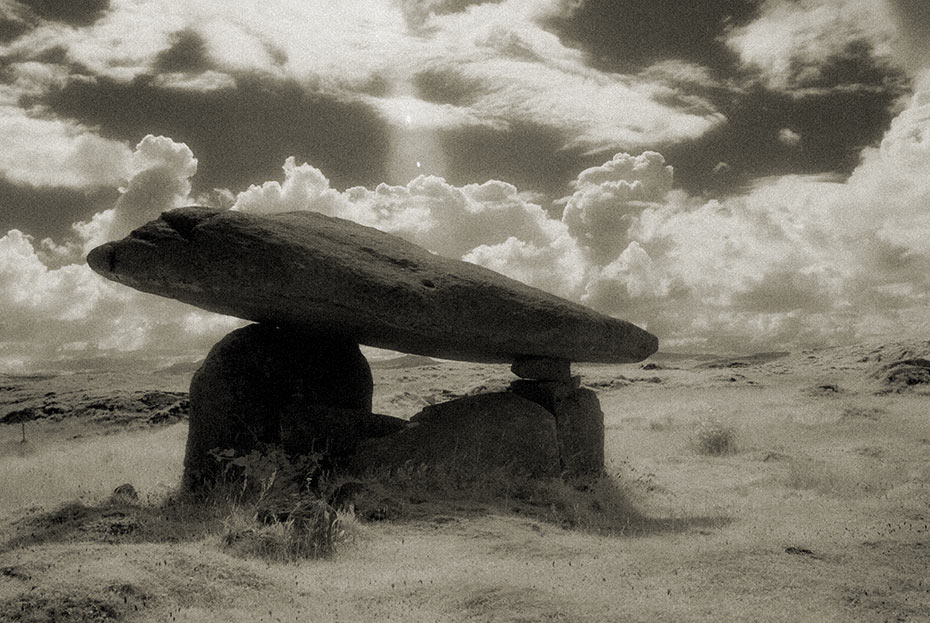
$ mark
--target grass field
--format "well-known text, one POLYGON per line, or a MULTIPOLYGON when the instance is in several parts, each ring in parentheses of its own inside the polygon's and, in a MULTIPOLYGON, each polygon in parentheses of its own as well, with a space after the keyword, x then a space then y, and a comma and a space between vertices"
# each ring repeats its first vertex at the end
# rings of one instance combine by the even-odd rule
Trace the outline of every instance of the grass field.
MULTIPOLYGON (((462 492, 460 498, 394 495, 394 515, 383 521, 348 520, 352 532, 332 557, 280 563, 244 554, 223 544, 233 516, 222 504, 205 508, 169 502, 180 473, 186 429, 185 423, 126 432, 111 428, 91 430, 79 421, 30 422, 22 445, 19 424, 0 427, 0 498, 4 509, 0 534, 0 621, 930 621, 930 397, 918 389, 886 393, 870 373, 878 359, 866 349, 836 349, 712 367, 689 360, 646 371, 636 366, 576 366, 588 385, 598 390, 605 416, 608 477, 590 492, 553 485, 528 498, 491 497, 487 491, 462 492), (131 482, 141 494, 136 504, 107 500, 114 486, 131 482)), ((480 385, 495 386, 507 382, 507 368, 447 363, 376 372, 376 409, 393 413, 480 385)))

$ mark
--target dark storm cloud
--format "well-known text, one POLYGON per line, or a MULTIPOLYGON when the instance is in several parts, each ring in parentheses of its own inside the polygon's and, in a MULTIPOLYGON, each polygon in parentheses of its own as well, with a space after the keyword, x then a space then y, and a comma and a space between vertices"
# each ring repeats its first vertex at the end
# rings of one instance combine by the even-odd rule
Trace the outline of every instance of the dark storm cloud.
POLYGON ((92 24, 102 17, 109 8, 110 4, 109 0, 18 0, 19 4, 27 6, 39 17, 43 19, 65 23, 74 26, 86 26, 92 24))
POLYGON ((728 27, 747 21, 755 15, 760 0, 718 0, 714 2, 682 2, 678 0, 588 0, 567 17, 558 17, 547 22, 547 26, 568 42, 578 45, 591 54, 596 64, 605 69, 625 73, 638 71, 654 63, 671 58, 676 58, 707 66, 724 74, 731 72, 735 65, 735 57, 719 39, 728 27))
POLYGON ((33 19, 29 19, 28 12, 18 5, 14 4, 6 7, 0 6, 0 44, 6 44, 32 29, 36 24, 37 20, 33 19))
POLYGON ((930 5, 924 0, 888 0, 901 23, 901 27, 911 36, 924 37, 924 43, 927 37, 930 37, 930 5))
POLYGON ((365 105, 311 93, 297 83, 272 81, 243 75, 237 79, 235 87, 202 92, 163 88, 153 85, 151 77, 143 77, 126 84, 104 78, 74 81, 42 98, 41 102, 56 114, 99 128, 102 136, 134 143, 147 134, 161 134, 187 144, 199 158, 201 164, 194 182, 196 190, 208 190, 218 186, 240 191, 250 184, 278 177, 282 163, 289 156, 315 163, 338 187, 374 185, 383 180, 387 146, 386 129, 383 122, 365 105))
POLYGON ((172 37, 172 43, 170 47, 157 55, 154 65, 157 72, 180 72, 193 73, 205 71, 210 68, 206 42, 198 32, 190 29, 186 29, 175 33, 172 37))
MULTIPOLYGON (((506 132, 488 128, 465 128, 444 131, 440 135, 448 166, 446 179, 453 184, 460 185, 493 179, 505 181, 522 189, 533 190, 556 196, 564 191, 568 184, 578 173, 580 161, 587 160, 574 151, 563 148, 567 138, 561 131, 529 123, 512 123, 506 132)), ((601 163, 603 156, 588 158, 591 162, 601 163)))
MULTIPOLYGON (((757 17, 760 0, 731 0, 709 3, 683 3, 672 0, 589 0, 571 15, 547 23, 560 36, 587 51, 604 70, 635 72, 671 58, 709 69, 704 84, 667 82, 674 98, 685 92, 706 98, 728 121, 697 139, 669 145, 655 145, 676 169, 676 181, 691 193, 730 193, 744 188, 755 178, 773 175, 816 172, 848 175, 858 163, 860 149, 879 140, 893 117, 892 106, 907 89, 902 75, 876 59, 867 41, 852 41, 824 63, 804 85, 804 91, 775 91, 756 81, 751 70, 741 66, 736 54, 723 41, 728 31, 757 17), (784 127, 804 137, 798 150, 778 140, 784 127), (731 165, 725 175, 713 173, 720 161, 731 165)), ((806 69, 794 58, 789 71, 800 76, 806 69)), ((651 67, 643 75, 651 76, 657 72, 651 67)), ((913 5, 928 6, 921 0, 914 0, 913 5)))
POLYGON ((473 102, 476 92, 480 85, 474 80, 468 80, 452 68, 441 68, 439 69, 428 69, 414 75, 413 83, 417 90, 418 96, 425 101, 440 104, 447 104, 455 106, 467 106, 473 102))
POLYGON ((741 96, 719 104, 728 120, 727 124, 694 141, 665 147, 662 152, 675 168, 677 184, 694 193, 730 192, 739 190, 759 177, 817 172, 849 175, 858 163, 862 148, 880 140, 892 118, 891 107, 903 90, 899 87, 873 91, 866 90, 834 91, 817 97, 797 98, 757 86, 741 96), (802 137, 803 143, 796 148, 779 140, 781 130, 786 128, 802 137), (712 175, 719 162, 729 163, 726 175, 712 175))
POLYGON ((910 69, 922 68, 930 57, 930 50, 927 45, 930 40, 930 4, 925 0, 889 0, 899 27, 905 36, 904 40, 906 60, 910 69))
POLYGON ((78 221, 87 221, 94 214, 112 206, 118 195, 117 189, 111 188, 88 191, 44 186, 40 187, 15 184, 0 176, 0 231, 6 232, 11 229, 18 229, 38 240, 48 237, 61 241, 72 233, 71 224, 78 221))

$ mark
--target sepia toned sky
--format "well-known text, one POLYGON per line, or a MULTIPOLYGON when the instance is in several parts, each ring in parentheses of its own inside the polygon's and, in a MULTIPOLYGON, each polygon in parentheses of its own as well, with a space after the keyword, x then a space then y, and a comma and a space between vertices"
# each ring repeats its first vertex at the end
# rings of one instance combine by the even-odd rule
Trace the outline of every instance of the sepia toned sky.
POLYGON ((107 282, 90 271, 82 259, 94 245, 123 235, 169 208, 197 204, 262 213, 309 209, 375 226, 441 254, 477 263, 652 330, 666 351, 746 352, 803 348, 930 334, 930 41, 930 5, 923 0, 721 0, 687 3, 668 0, 206 0, 195 3, 180 0, 0 1, 0 371, 33 368, 51 361, 138 353, 197 358, 238 322, 107 282))

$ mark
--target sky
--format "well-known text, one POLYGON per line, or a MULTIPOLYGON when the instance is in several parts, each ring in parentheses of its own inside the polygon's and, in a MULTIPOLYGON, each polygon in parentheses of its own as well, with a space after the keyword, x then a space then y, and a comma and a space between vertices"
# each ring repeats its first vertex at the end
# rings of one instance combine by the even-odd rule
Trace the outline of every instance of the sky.
POLYGON ((108 282, 85 266, 86 252, 178 206, 200 205, 258 213, 311 210, 373 226, 445 256, 470 261, 650 330, 664 351, 738 353, 809 348, 930 335, 930 45, 930 5, 924 0, 721 0, 686 3, 667 0, 169 0, 0 0, 0 372, 137 356, 196 359, 241 322, 108 282))

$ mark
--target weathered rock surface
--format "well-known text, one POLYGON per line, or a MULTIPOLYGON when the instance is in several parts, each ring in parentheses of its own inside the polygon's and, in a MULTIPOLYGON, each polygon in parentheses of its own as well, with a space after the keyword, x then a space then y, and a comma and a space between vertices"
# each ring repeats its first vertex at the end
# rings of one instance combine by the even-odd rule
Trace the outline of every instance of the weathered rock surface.
POLYGON ((429 406, 413 417, 405 429, 389 436, 361 442, 350 468, 357 473, 408 466, 415 468, 423 465, 448 472, 450 476, 464 482, 480 480, 487 474, 500 473, 533 478, 558 477, 561 469, 555 419, 553 415, 538 405, 512 393, 506 392, 464 397, 444 403, 429 406))
POLYGON ((246 453, 261 444, 325 444, 335 437, 341 437, 343 446, 352 446, 353 431, 375 434, 384 426, 383 416, 371 420, 372 376, 366 360, 355 343, 341 338, 259 325, 250 325, 229 334, 213 348, 191 382, 190 401, 190 425, 185 458, 184 486, 194 491, 212 481, 220 467, 209 452, 216 448, 246 453), (338 419, 339 429, 326 429, 338 419), (340 417, 336 418, 327 409, 334 409, 340 417), (315 426, 313 416, 320 416, 315 426), (298 441, 301 433, 306 439, 298 441))
POLYGON ((604 466, 604 417, 596 394, 591 390, 578 387, 571 383, 519 380, 512 383, 510 387, 511 391, 541 406, 555 416, 563 476, 572 478, 601 473, 604 466))
POLYGON ((286 452, 295 455, 307 454, 311 452, 321 452, 337 461, 351 456, 360 442, 369 439, 383 437, 407 427, 407 420, 386 415, 375 414, 364 410, 312 405, 301 401, 289 405, 283 410, 280 422, 281 445, 286 452))
POLYGON ((98 274, 140 290, 180 300, 205 309, 277 326, 297 326, 364 344, 422 355, 481 362, 511 362, 525 356, 558 358, 563 360, 617 363, 640 361, 658 349, 655 336, 627 322, 607 316, 507 278, 482 267, 437 256, 394 236, 347 221, 307 211, 263 216, 193 207, 170 211, 119 241, 105 244, 91 251, 86 261, 98 274))

